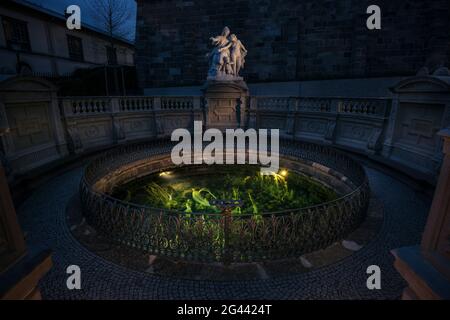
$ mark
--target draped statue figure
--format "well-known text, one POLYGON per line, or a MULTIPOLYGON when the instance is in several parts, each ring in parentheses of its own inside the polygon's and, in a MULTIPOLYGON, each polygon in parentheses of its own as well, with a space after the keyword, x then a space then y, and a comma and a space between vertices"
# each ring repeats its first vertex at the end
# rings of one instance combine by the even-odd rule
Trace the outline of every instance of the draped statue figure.
POLYGON ((220 35, 210 38, 212 45, 214 46, 212 50, 208 55, 209 59, 209 63, 208 80, 243 80, 239 75, 239 71, 244 67, 245 61, 245 57, 247 54, 247 50, 240 40, 233 34, 230 35, 230 29, 226 26, 220 35))

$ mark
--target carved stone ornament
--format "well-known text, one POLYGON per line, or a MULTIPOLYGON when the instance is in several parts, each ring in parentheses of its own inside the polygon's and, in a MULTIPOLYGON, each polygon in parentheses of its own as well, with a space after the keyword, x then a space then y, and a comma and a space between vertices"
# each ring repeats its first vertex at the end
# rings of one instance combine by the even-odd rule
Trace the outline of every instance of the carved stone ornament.
POLYGON ((247 54, 247 50, 242 43, 236 36, 235 34, 230 34, 230 29, 226 26, 220 35, 210 38, 213 48, 207 56, 209 59, 209 63, 208 80, 223 81, 229 81, 244 80, 239 75, 240 70, 244 68, 245 58, 247 54))

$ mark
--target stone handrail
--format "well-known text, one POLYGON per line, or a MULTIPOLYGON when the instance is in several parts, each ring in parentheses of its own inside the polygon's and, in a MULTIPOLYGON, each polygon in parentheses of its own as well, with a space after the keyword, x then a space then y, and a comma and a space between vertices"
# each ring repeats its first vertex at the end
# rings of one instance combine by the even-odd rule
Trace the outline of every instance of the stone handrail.
POLYGON ((149 112, 155 110, 190 110, 195 108, 200 109, 200 97, 179 97, 175 96, 171 97, 132 96, 125 96, 127 97, 117 96, 108 97, 102 96, 92 96, 90 97, 65 97, 60 99, 60 103, 65 117, 83 117, 93 115, 118 113, 139 112, 149 112))
POLYGON ((280 111, 303 112, 333 113, 362 115, 367 116, 371 116, 386 117, 389 110, 390 98, 356 98, 334 97, 265 97, 252 97, 255 101, 254 106, 257 110, 280 111))
MULTIPOLYGON (((364 154, 387 163, 394 159, 406 173, 420 173, 420 177, 433 183, 439 169, 441 158, 438 152, 432 154, 429 150, 422 151, 401 141, 397 143, 392 137, 398 130, 398 114, 393 111, 394 101, 390 98, 307 97, 287 97, 251 96, 240 109, 243 114, 241 124, 245 128, 277 128, 283 138, 330 145, 364 154), (401 145, 401 149, 414 155, 413 160, 404 161, 391 149, 394 143, 401 145)), ((52 102, 60 106, 61 118, 54 114, 54 126, 61 131, 57 145, 52 150, 36 148, 33 144, 19 152, 11 148, 7 148, 4 156, 6 165, 10 165, 12 173, 24 173, 33 168, 71 154, 81 154, 88 151, 110 147, 114 145, 157 138, 169 137, 176 128, 193 128, 193 121, 202 121, 208 125, 208 103, 202 96, 121 96, 93 97, 64 97, 52 102), (34 161, 38 157, 40 162, 34 161)), ((415 130, 413 124, 402 124, 402 130, 415 130)), ((220 113, 213 116, 220 117, 220 113)), ((48 134, 49 138, 55 134, 48 134)))
MULTIPOLYGON (((201 103, 201 97, 178 96, 152 97, 143 96, 111 97, 94 97, 66 97, 60 99, 64 111, 64 115, 69 116, 87 115, 103 113, 109 113, 128 112, 133 111, 138 112, 142 112, 154 110, 181 110, 200 109, 201 103)), ((251 97, 255 110, 306 112, 335 113, 385 117, 389 109, 390 98, 370 98, 314 97, 265 97, 251 97)))

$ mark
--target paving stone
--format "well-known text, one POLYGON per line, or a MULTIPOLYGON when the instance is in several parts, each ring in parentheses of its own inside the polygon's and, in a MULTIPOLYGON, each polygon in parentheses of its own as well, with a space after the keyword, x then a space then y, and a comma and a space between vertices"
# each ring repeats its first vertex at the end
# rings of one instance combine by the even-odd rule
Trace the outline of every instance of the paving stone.
POLYGON ((157 256, 153 255, 149 255, 149 259, 148 263, 150 266, 153 265, 153 264, 157 258, 157 256))
POLYGON ((255 265, 257 269, 258 274, 261 279, 268 279, 269 277, 265 269, 258 263, 255 264, 255 265))
POLYGON ((351 251, 359 251, 359 250, 364 247, 360 245, 353 241, 345 240, 342 241, 342 246, 347 249, 351 251))
POLYGON ((311 268, 314 266, 304 257, 300 257, 300 261, 302 265, 306 268, 311 268))
POLYGON ((393 258, 389 250, 400 247, 419 244, 430 206, 430 199, 419 197, 412 188, 388 175, 373 169, 366 169, 369 177, 371 190, 384 205, 384 221, 379 235, 371 242, 348 257, 334 264, 306 272, 289 274, 265 279, 226 281, 190 280, 168 277, 131 270, 103 259, 83 246, 71 235, 65 214, 66 206, 78 189, 83 168, 76 168, 50 180, 34 191, 18 210, 21 225, 27 234, 27 243, 30 247, 38 245, 47 247, 53 251, 53 268, 41 281, 39 285, 44 299, 399 299, 406 284, 393 267, 393 258), (82 290, 68 290, 66 286, 66 267, 73 264, 80 266, 82 273, 82 290), (368 290, 365 285, 367 279, 366 268, 374 263, 382 269, 382 290, 368 290))

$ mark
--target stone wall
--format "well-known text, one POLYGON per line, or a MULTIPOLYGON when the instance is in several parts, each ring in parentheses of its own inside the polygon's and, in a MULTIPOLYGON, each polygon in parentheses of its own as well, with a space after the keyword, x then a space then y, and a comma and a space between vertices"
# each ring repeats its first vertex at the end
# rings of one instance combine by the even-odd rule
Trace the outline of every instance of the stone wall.
POLYGON ((163 0, 147 1, 139 0, 138 6, 137 39, 137 62, 141 86, 145 88, 153 87, 198 85, 205 81, 207 69, 205 54, 209 51, 209 37, 220 33, 225 24, 242 40, 249 51, 243 75, 247 82, 263 82, 345 78, 359 78, 414 75, 425 64, 432 70, 440 64, 449 65, 450 39, 450 19, 450 3, 446 0, 409 0, 399 1, 379 0, 375 2, 382 8, 382 30, 370 31, 366 28, 367 8, 374 1, 362 0, 348 0, 342 1, 318 0, 247 0, 211 2, 206 0, 163 0))

